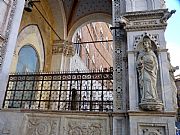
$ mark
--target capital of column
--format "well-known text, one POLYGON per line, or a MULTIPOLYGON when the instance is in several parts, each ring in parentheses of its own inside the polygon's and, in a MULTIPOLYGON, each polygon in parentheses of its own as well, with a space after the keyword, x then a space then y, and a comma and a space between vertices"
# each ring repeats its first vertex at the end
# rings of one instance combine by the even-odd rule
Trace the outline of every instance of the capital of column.
POLYGON ((69 56, 73 56, 74 54, 74 48, 72 42, 60 40, 54 40, 52 50, 52 54, 55 55, 60 54, 64 54, 69 56))
POLYGON ((54 55, 58 54, 62 54, 64 52, 65 44, 64 46, 64 41, 60 40, 55 40, 53 41, 52 54, 54 55))

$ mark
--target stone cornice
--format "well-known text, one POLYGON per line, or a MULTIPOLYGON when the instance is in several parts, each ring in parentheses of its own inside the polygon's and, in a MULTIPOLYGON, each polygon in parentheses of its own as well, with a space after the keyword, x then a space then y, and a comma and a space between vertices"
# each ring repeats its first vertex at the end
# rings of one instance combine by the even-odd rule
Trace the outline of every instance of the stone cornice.
POLYGON ((144 11, 132 12, 128 12, 124 15, 122 16, 125 17, 129 22, 126 26, 125 28, 127 32, 130 31, 142 31, 153 30, 166 29, 167 23, 165 22, 160 21, 161 19, 168 11, 167 9, 158 9, 160 10, 144 11))
POLYGON ((160 25, 152 25, 138 26, 127 26, 126 29, 127 32, 132 31, 142 31, 155 30, 165 29, 167 25, 168 24, 164 24, 160 25))
POLYGON ((143 112, 135 111, 128 111, 128 115, 131 116, 151 116, 162 117, 166 117, 164 116, 169 117, 175 117, 176 116, 176 112, 165 112, 151 111, 141 111, 143 112))
POLYGON ((164 13, 168 12, 168 9, 157 9, 159 10, 144 11, 130 12, 128 12, 124 15, 122 16, 128 19, 130 21, 142 20, 146 19, 144 20, 153 19, 159 19, 164 16, 164 13))

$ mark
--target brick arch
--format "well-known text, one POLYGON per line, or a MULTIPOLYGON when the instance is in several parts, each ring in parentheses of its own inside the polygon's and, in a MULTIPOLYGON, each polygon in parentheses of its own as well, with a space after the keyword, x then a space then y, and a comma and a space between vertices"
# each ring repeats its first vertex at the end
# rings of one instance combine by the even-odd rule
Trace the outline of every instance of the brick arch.
POLYGON ((91 22, 106 22, 110 24, 112 24, 112 20, 111 16, 103 13, 94 13, 96 14, 91 14, 80 19, 75 23, 74 24, 71 28, 68 34, 68 38, 67 39, 68 41, 72 41, 72 38, 74 34, 77 30, 78 28, 83 26, 91 22))

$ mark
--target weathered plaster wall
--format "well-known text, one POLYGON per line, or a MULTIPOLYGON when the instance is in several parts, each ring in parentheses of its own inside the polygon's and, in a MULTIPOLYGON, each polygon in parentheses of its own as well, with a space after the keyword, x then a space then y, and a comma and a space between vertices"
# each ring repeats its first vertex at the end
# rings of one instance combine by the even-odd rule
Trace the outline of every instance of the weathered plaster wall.
MULTIPOLYGON (((50 71, 51 62, 52 56, 52 44, 54 39, 57 38, 52 30, 48 25, 44 19, 40 14, 34 6, 32 12, 28 12, 24 11, 19 30, 19 32, 23 30, 23 29, 29 25, 34 24, 36 24, 39 28, 40 32, 42 36, 42 39, 44 44, 45 60, 45 64, 44 71, 50 71)), ((46 18, 53 28, 55 28, 54 23, 54 19, 50 8, 48 4, 47 0, 44 0, 39 3, 35 3, 35 4, 40 11, 43 15, 46 18)), ((30 44, 31 43, 31 39, 29 39, 30 44)))

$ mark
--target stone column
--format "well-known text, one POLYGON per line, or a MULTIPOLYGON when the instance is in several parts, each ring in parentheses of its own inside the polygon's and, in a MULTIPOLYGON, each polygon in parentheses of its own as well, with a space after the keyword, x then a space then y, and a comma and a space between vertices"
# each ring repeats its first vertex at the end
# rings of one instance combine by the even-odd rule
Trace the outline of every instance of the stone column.
POLYGON ((112 29, 113 33, 113 42, 114 40, 113 49, 113 111, 119 114, 119 116, 114 116, 113 119, 113 135, 123 135, 128 134, 128 121, 126 113, 128 109, 128 93, 127 68, 127 48, 126 33, 125 28, 127 24, 127 19, 121 16, 123 15, 125 11, 124 7, 125 5, 125 1, 123 0, 114 0, 113 3, 113 25, 112 29))
POLYGON ((16 43, 19 27, 21 21, 22 13, 23 15, 24 4, 25 0, 11 0, 9 1, 0 1, 0 11, 1 13, 0 20, 3 20, 3 22, 0 21, 0 107, 2 107, 4 96, 6 89, 7 81, 12 58, 16 43), (7 3, 8 2, 10 3, 7 3))
POLYGON ((68 70, 66 71, 70 70, 70 59, 74 54, 74 49, 73 45, 69 42, 61 41, 58 40, 54 41, 52 53, 53 53, 51 67, 51 71, 59 71, 68 70))
POLYGON ((63 68, 64 54, 65 48, 64 43, 63 41, 55 40, 53 44, 52 51, 52 58, 51 67, 51 71, 61 71, 63 68))
POLYGON ((113 74, 114 82, 113 80, 114 99, 113 103, 114 109, 115 112, 122 111, 126 111, 128 102, 127 97, 128 93, 127 92, 127 81, 126 77, 127 73, 127 50, 126 35, 125 26, 127 22, 126 22, 127 20, 123 17, 122 17, 120 13, 122 13, 121 8, 122 1, 116 0, 115 2, 114 0, 113 7, 114 11, 113 12, 113 26, 115 27, 112 27, 113 33, 114 46, 113 47, 113 58, 114 56, 113 66, 114 70, 113 74), (118 5, 120 6, 117 6, 118 5))

